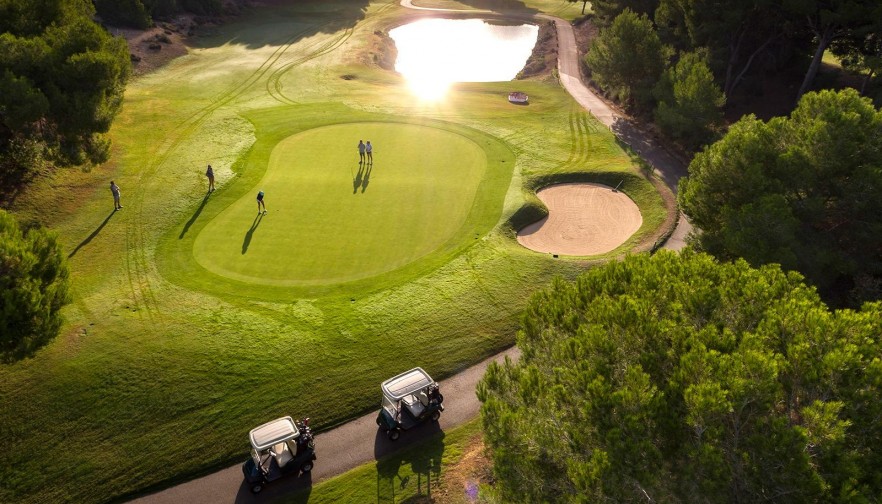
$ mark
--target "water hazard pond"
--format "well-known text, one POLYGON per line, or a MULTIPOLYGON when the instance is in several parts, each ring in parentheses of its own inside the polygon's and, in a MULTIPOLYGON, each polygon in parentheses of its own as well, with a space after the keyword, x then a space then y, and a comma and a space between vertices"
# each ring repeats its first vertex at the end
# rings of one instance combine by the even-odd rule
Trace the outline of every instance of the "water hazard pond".
POLYGON ((480 19, 459 20, 445 19, 426 19, 400 26, 389 31, 389 35, 395 42, 398 52, 395 69, 405 77, 416 94, 427 99, 439 99, 453 82, 495 82, 512 80, 524 66, 536 43, 538 32, 538 26, 526 24, 520 25, 508 25, 492 24, 480 19))

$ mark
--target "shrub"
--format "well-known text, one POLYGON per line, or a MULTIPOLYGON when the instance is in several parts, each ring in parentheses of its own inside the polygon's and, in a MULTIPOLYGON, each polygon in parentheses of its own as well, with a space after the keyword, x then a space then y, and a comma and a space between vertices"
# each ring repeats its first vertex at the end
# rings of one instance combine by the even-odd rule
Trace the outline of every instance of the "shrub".
POLYGON ((41 228, 34 228, 24 233, 12 215, 0 209, 0 361, 9 362, 30 356, 57 336, 62 322, 60 308, 69 302, 69 272, 65 257, 55 235, 41 228))

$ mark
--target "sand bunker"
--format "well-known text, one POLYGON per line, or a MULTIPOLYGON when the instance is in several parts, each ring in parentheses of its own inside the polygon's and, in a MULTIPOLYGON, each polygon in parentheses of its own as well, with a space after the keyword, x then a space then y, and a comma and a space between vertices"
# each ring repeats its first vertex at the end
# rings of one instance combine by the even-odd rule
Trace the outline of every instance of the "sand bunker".
POLYGON ((636 204, 626 195, 607 186, 587 183, 570 183, 550 186, 537 192, 537 196, 549 209, 549 216, 518 231, 517 239, 520 244, 534 251, 565 255, 583 256, 602 254, 613 250, 622 244, 642 226, 642 217, 636 204))

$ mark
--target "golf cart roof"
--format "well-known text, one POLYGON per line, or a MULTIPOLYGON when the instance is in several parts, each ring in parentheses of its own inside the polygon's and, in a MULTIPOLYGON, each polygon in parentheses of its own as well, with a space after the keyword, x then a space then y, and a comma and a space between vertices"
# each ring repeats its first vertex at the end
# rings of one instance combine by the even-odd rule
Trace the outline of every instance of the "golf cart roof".
POLYGON ((251 430, 249 436, 253 448, 259 451, 270 447, 281 442, 299 437, 299 432, 293 420, 289 415, 264 424, 251 430))
POLYGON ((400 374, 383 382, 381 386, 383 393, 391 399, 396 401, 415 392, 425 388, 435 382, 422 368, 418 367, 400 374))

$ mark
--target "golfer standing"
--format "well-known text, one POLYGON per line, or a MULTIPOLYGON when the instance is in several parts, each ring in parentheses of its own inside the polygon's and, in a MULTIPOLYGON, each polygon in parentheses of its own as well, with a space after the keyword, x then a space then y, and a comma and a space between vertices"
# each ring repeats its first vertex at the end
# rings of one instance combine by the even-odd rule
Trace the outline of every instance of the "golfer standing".
POLYGON ((264 201, 264 193, 262 190, 258 192, 257 196, 258 214, 262 213, 261 212, 261 208, 263 208, 263 214, 267 213, 264 201))
POLYGON ((207 167, 206 173, 205 174, 208 179, 209 185, 208 191, 209 193, 214 191, 215 190, 214 181, 215 180, 213 170, 211 165, 209 164, 207 167))
POLYGON ((369 164, 372 164, 372 146, 370 141, 368 140, 366 145, 365 148, 368 161, 369 164))
POLYGON ((360 164, 364 162, 365 161, 365 157, 366 147, 362 140, 359 140, 358 148, 360 159, 360 164))
POLYGON ((120 202, 121 194, 119 186, 114 183, 116 182, 112 181, 110 183, 110 189, 113 195, 115 211, 123 208, 120 202))

